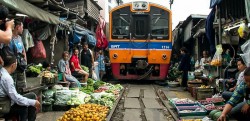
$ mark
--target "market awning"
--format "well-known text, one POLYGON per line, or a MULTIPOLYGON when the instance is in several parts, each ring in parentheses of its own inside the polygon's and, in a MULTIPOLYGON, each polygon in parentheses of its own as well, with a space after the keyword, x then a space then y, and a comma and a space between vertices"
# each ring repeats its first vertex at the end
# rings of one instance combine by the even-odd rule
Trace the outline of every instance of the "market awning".
POLYGON ((54 15, 35 6, 30 3, 27 2, 23 0, 0 0, 0 4, 1 3, 7 7, 9 8, 17 11, 27 15, 30 17, 41 20, 42 21, 52 24, 59 24, 63 23, 63 22, 59 20, 59 17, 54 15))

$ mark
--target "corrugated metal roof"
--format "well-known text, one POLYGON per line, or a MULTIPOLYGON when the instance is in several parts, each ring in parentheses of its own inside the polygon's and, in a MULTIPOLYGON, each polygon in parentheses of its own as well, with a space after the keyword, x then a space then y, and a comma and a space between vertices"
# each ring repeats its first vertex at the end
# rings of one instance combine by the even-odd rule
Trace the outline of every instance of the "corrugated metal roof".
POLYGON ((230 19, 239 19, 245 17, 246 17, 245 1, 246 0, 223 0, 220 4, 221 18, 230 19))
POLYGON ((191 20, 196 19, 203 19, 207 18, 207 15, 196 14, 192 14, 188 17, 187 18, 186 20, 185 20, 181 26, 183 28, 184 28, 188 25, 191 20))

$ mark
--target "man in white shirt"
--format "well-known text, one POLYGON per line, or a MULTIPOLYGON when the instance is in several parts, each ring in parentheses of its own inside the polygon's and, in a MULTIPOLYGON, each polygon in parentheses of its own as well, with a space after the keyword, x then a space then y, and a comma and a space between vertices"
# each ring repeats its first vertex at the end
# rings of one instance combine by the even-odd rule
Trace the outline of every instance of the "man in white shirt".
POLYGON ((40 105, 39 101, 36 100, 36 95, 33 93, 29 93, 22 96, 23 95, 18 94, 14 85, 14 82, 10 74, 11 74, 16 70, 17 64, 17 60, 14 54, 9 52, 1 52, 1 55, 3 59, 4 63, 3 69, 2 67, 0 70, 1 75, 0 86, 0 97, 9 97, 11 100, 11 108, 9 114, 14 114, 19 115, 20 121, 29 121, 35 121, 36 117, 36 108, 40 108, 40 105))
POLYGON ((240 73, 237 79, 237 81, 235 86, 229 89, 229 91, 224 91, 222 94, 222 96, 226 101, 230 99, 230 98, 233 94, 234 91, 238 85, 242 82, 244 82, 244 72, 247 67, 244 62, 242 58, 240 58, 239 60, 238 58, 237 65, 238 69, 240 73))

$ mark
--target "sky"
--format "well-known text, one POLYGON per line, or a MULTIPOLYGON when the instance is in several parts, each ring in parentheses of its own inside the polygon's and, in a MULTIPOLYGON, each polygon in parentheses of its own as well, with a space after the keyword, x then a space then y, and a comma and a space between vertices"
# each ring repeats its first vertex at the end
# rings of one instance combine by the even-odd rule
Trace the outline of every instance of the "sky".
MULTIPOLYGON (((172 26, 173 29, 177 26, 180 21, 184 21, 190 14, 195 14, 208 15, 211 10, 209 9, 210 1, 211 0, 174 0, 174 2, 171 8, 172 10, 173 19, 172 26)), ((139 0, 142 1, 146 1, 151 2, 158 3, 169 8, 169 0, 139 0)), ((135 1, 137 0, 123 0, 124 3, 135 1)))

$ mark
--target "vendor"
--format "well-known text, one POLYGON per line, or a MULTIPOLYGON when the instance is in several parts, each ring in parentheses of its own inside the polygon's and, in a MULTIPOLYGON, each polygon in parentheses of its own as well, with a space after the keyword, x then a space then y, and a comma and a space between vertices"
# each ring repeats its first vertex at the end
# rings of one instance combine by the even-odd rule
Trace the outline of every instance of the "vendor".
POLYGON ((239 84, 244 81, 244 75, 243 77, 244 72, 247 67, 244 62, 242 58, 239 58, 237 62, 237 66, 239 71, 239 76, 238 74, 237 82, 235 86, 229 89, 229 91, 224 91, 222 94, 222 96, 226 101, 230 99, 230 98, 233 94, 234 91, 239 84))
POLYGON ((66 51, 64 51, 62 55, 63 58, 59 61, 58 66, 58 68, 59 72, 63 73, 63 81, 67 81, 76 83, 78 87, 82 87, 81 86, 79 82, 75 77, 71 75, 71 73, 68 60, 69 56, 69 53, 66 51))
POLYGON ((180 71, 182 71, 182 82, 181 84, 185 91, 187 90, 187 84, 188 76, 188 72, 190 69, 190 56, 189 56, 187 48, 183 47, 180 49, 181 56, 180 63, 178 69, 180 71))
POLYGON ((83 75, 84 79, 80 82, 82 83, 86 83, 89 75, 89 73, 88 73, 82 69, 80 65, 78 56, 79 52, 79 51, 76 47, 73 51, 73 54, 70 59, 71 69, 72 74, 74 75, 78 74, 83 75))
POLYGON ((209 57, 209 52, 204 50, 202 53, 203 57, 202 59, 201 57, 200 64, 200 69, 203 69, 201 70, 205 69, 204 66, 205 65, 210 63, 211 59, 211 57, 209 57))
POLYGON ((250 83, 250 67, 249 67, 247 68, 246 68, 243 75, 244 75, 244 81, 238 85, 232 96, 225 106, 221 115, 218 120, 219 121, 226 121, 226 117, 227 115, 232 116, 238 120, 239 121, 245 121, 250 119, 250 83), (243 102, 241 101, 244 99, 245 99, 243 102))

